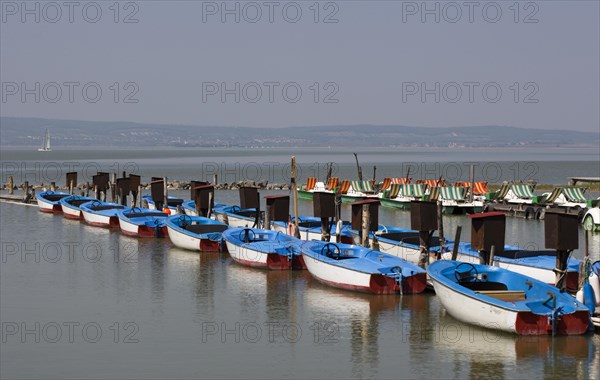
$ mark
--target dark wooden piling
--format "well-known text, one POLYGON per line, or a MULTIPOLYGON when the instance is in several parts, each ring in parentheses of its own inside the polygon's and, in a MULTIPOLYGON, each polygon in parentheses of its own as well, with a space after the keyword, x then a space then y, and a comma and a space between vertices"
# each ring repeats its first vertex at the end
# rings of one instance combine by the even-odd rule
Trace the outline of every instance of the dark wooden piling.
POLYGON ((13 195, 14 191, 14 187, 13 176, 10 176, 9 179, 9 194, 12 195, 13 195))
POLYGON ((460 226, 457 226, 454 243, 452 253, 451 259, 455 261, 457 260, 458 251, 460 240, 462 230, 462 226, 458 225, 460 226))
POLYGON ((435 230, 439 229, 437 213, 438 206, 436 202, 411 201, 411 229, 419 232, 419 256, 418 265, 422 268, 426 268, 430 261, 429 252, 431 244, 431 239, 435 230))
POLYGON ((544 221, 545 229, 545 247, 551 249, 556 249, 556 264, 554 269, 556 281, 555 286, 563 291, 567 289, 567 261, 572 251, 579 248, 579 238, 578 240, 579 229, 577 215, 566 214, 561 210, 555 210, 547 209, 544 221))

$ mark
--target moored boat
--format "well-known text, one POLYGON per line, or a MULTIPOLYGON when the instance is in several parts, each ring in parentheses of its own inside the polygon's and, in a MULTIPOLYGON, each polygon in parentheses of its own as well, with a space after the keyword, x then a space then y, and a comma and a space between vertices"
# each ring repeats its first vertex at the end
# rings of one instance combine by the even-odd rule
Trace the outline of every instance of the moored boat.
POLYGON ((257 213, 257 208, 249 208, 243 209, 238 206, 226 206, 224 207, 216 208, 214 211, 216 219, 232 227, 252 227, 256 225, 257 219, 256 215, 257 213))
POLYGON ((101 227, 119 227, 119 220, 117 214, 119 210, 127 208, 124 206, 116 203, 104 202, 103 202, 97 200, 81 204, 80 209, 85 222, 88 224, 101 227))
MULTIPOLYGON (((550 250, 526 250, 515 246, 505 245, 503 250, 495 253, 493 265, 502 268, 534 278, 549 284, 555 284, 556 276, 554 270, 556 263, 556 251, 550 250)), ((420 254, 419 248, 420 244, 418 231, 391 226, 381 226, 375 235, 381 251, 404 259, 413 263, 418 263, 420 254)), ((579 264, 581 260, 570 257, 567 262, 566 285, 568 290, 574 293, 577 289, 579 274, 579 264)), ((458 247, 457 261, 471 263, 479 263, 479 252, 471 247, 471 243, 459 242, 458 247)), ((447 239, 443 252, 440 256, 445 260, 451 259, 454 242, 447 239)), ((432 236, 430 250, 433 258, 441 250, 439 236, 432 236)), ((358 231, 351 231, 354 238, 358 231)))
POLYGON ((183 215, 174 215, 167 218, 166 223, 169 238, 174 245, 180 248, 197 251, 210 252, 220 251, 222 246, 222 232, 229 228, 228 226, 221 222, 206 217, 183 215))
POLYGON ((60 200, 71 195, 69 193, 48 191, 44 191, 39 193, 36 193, 36 197, 39 210, 43 212, 56 213, 62 213, 62 208, 60 202, 60 200))
POLYGON ((149 209, 133 207, 119 210, 117 214, 119 219, 119 225, 122 232, 127 235, 141 237, 154 237, 163 238, 168 236, 168 232, 166 224, 167 213, 149 209))
MULTIPOLYGON (((195 205, 195 201, 193 200, 187 200, 189 201, 184 201, 181 205, 183 211, 186 215, 193 216, 198 216, 195 205)), ((218 202, 214 202, 214 206, 213 210, 218 208, 222 208, 227 206, 223 204, 218 202)))
POLYGON ((231 228, 223 232, 223 239, 225 240, 229 254, 235 261, 241 264, 256 267, 276 270, 289 269, 306 269, 300 249, 302 241, 293 237, 276 231, 253 228, 231 228))
MULTIPOLYGON (((179 214, 184 200, 180 198, 172 196, 167 197, 168 208, 172 214, 179 214)), ((142 196, 142 199, 147 206, 148 209, 152 210, 156 210, 156 205, 150 194, 145 194, 147 195, 142 196)), ((163 210, 158 210, 161 211, 163 210)))
POLYGON ((463 322, 493 329, 524 335, 545 335, 549 334, 576 335, 585 333, 588 329, 590 321, 590 311, 571 296, 550 285, 527 276, 496 267, 448 260, 440 260, 429 265, 427 272, 441 303, 450 315, 463 322))
MULTIPOLYGON (((320 217, 302 216, 298 218, 298 227, 300 234, 300 240, 321 240, 322 232, 320 217)), ((271 225, 271 229, 285 234, 292 235, 290 223, 281 221, 273 221, 271 225)), ((350 226, 350 222, 343 222, 340 234, 342 243, 352 243, 352 238, 349 231, 350 226)), ((337 228, 335 224, 331 224, 329 233, 330 231, 331 240, 335 240, 337 228)), ((291 223, 294 223, 295 218, 291 216, 291 223)))
POLYGON ((421 293, 426 287, 426 274, 424 270, 415 265, 397 257, 359 246, 346 244, 340 244, 317 241, 310 241, 302 244, 302 253, 307 269, 319 281, 337 288, 380 294, 411 293, 421 293))
POLYGON ((71 196, 65 197, 60 200, 60 203, 64 217, 71 219, 83 219, 82 212, 80 206, 85 203, 98 200, 94 198, 82 196, 73 195, 71 196))

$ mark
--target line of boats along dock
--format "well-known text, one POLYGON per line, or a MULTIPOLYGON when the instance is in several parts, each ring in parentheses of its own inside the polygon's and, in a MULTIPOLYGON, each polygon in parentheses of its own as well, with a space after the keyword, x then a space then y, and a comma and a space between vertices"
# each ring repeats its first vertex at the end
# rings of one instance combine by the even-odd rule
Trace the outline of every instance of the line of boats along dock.
POLYGON ((312 193, 314 216, 299 216, 297 208, 298 193, 293 191, 294 215, 290 216, 290 194, 265 196, 267 209, 261 212, 258 188, 240 187, 240 205, 228 206, 214 201, 214 184, 192 180, 189 201, 167 195, 165 178, 152 178, 150 194, 142 196, 138 176, 123 177, 112 189, 122 202, 105 202, 106 195, 111 188, 107 172, 94 176, 95 197, 73 195, 67 192, 43 191, 35 195, 40 211, 62 215, 66 218, 79 219, 93 226, 120 229, 122 233, 141 238, 169 238, 176 247, 202 252, 215 251, 227 252, 239 264, 267 270, 307 270, 319 281, 337 288, 377 294, 413 294, 422 292, 431 284, 447 312, 463 322, 522 335, 573 335, 584 334, 600 324, 600 262, 591 263, 587 254, 584 260, 570 258, 571 251, 578 248, 578 216, 556 210, 545 214, 545 250, 525 250, 504 244, 505 214, 501 212, 471 213, 471 243, 460 242, 460 227, 454 241, 435 234, 441 218, 441 202, 410 201, 411 228, 379 225, 378 220, 379 199, 366 198, 352 201, 352 221, 340 221, 341 202, 336 192, 316 191, 312 193), (126 207, 129 194, 140 207, 126 207))

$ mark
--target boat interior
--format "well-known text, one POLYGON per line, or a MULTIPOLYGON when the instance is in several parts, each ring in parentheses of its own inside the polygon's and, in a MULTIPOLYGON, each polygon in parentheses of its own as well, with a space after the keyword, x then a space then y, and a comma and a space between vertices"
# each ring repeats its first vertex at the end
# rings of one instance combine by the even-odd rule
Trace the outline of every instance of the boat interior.
POLYGON ((43 195, 43 198, 49 201, 54 202, 61 200, 61 199, 66 197, 70 195, 68 194, 47 194, 43 195))
MULTIPOLYGON (((410 231, 408 232, 394 232, 378 234, 376 238, 381 239, 381 238, 399 242, 402 243, 414 245, 419 246, 420 244, 419 236, 419 232, 410 231)), ((435 247, 440 245, 440 241, 438 236, 433 236, 431 239, 431 247, 435 247)))
POLYGON ((175 199, 168 199, 167 204, 169 205, 167 206, 176 207, 182 205, 184 201, 185 200, 177 198, 175 199))
POLYGON ((556 251, 552 250, 506 250, 501 252, 496 252, 495 255, 496 256, 512 259, 517 259, 533 257, 546 256, 556 256, 556 251))
POLYGON ((90 202, 90 199, 74 199, 70 200, 65 200, 65 202, 71 205, 78 207, 85 203, 90 202))
POLYGON ((89 207, 90 210, 95 211, 100 211, 114 209, 123 209, 126 207, 122 205, 101 205, 99 206, 93 206, 89 207))
POLYGON ((228 227, 227 225, 215 224, 188 224, 182 227, 184 230, 199 234, 218 232, 224 232, 228 227))
POLYGON ((128 213, 124 213, 124 216, 128 218, 132 218, 151 217, 166 217, 170 216, 166 213, 162 212, 130 212, 128 213))

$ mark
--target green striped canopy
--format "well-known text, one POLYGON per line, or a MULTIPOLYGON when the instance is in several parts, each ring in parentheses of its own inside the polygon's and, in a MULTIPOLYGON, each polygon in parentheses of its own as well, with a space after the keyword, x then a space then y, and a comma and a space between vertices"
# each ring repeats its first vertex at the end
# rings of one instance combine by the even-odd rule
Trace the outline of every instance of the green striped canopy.
POLYGON ((511 185, 511 190, 517 197, 526 199, 530 199, 534 197, 533 191, 533 187, 534 186, 530 185, 518 184, 520 185, 511 185))
POLYGON ((373 187, 371 183, 371 181, 360 181, 356 180, 358 181, 351 181, 351 185, 353 190, 357 192, 373 192, 373 187))
POLYGON ((466 197, 468 188, 464 187, 440 187, 440 198, 444 200, 452 200, 457 201, 464 200, 466 197))
POLYGON ((564 188, 563 189, 563 193, 567 199, 568 201, 576 203, 583 203, 587 202, 587 200, 584 194, 584 189, 580 188, 572 187, 566 187, 564 188))
POLYGON ((403 196, 410 197, 422 197, 424 194, 424 189, 426 187, 422 184, 401 184, 401 186, 400 191, 403 196))

